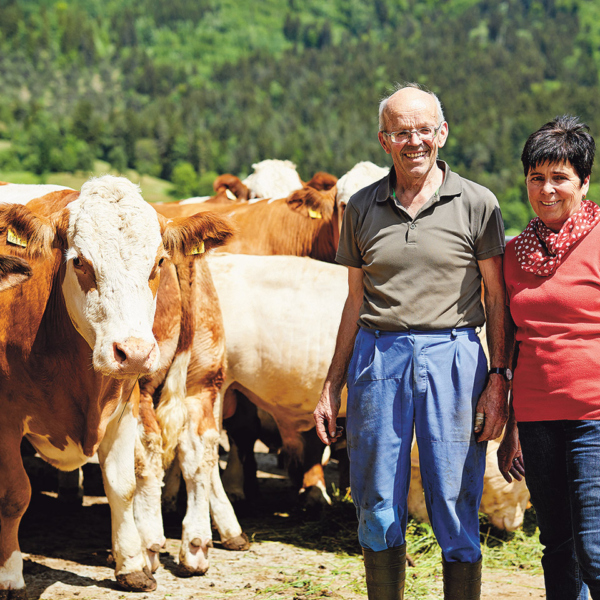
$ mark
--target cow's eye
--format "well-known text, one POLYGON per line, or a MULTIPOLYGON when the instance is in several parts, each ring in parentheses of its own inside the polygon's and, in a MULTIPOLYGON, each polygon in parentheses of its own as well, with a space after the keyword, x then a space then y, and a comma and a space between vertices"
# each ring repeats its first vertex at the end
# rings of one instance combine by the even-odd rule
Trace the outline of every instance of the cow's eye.
POLYGON ((73 266, 76 268, 80 268, 84 265, 79 257, 75 257, 73 260, 73 266))
POLYGON ((158 267, 162 267, 163 264, 165 260, 164 258, 161 258, 158 263, 158 267))

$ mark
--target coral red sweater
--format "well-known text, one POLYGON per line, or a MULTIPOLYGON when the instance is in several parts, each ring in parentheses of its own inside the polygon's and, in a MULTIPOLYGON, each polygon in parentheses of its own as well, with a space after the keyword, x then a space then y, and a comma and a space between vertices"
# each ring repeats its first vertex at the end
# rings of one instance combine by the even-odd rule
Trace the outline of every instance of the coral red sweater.
POLYGON ((555 273, 548 277, 542 277, 523 271, 516 258, 513 239, 507 246, 504 261, 504 275, 507 288, 507 299, 513 319, 518 329, 519 354, 513 382, 513 402, 517 421, 528 421, 600 419, 600 226, 597 225, 585 238, 568 251, 555 273))

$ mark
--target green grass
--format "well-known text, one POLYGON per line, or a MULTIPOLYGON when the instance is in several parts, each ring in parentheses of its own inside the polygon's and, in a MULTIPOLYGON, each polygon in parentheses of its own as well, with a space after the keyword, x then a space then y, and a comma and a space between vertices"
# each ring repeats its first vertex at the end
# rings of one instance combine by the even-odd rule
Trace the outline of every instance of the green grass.
MULTIPOLYGON (((97 176, 109 173, 115 175, 120 174, 111 169, 109 163, 97 160, 94 165, 93 171, 89 172, 61 173, 50 173, 40 176, 30 172, 8 172, 0 171, 0 181, 28 184, 56 184, 79 190, 83 184, 92 176, 97 176)), ((170 202, 174 199, 169 193, 172 187, 171 182, 147 175, 141 175, 132 169, 123 174, 133 182, 140 185, 144 199, 150 202, 170 202)))

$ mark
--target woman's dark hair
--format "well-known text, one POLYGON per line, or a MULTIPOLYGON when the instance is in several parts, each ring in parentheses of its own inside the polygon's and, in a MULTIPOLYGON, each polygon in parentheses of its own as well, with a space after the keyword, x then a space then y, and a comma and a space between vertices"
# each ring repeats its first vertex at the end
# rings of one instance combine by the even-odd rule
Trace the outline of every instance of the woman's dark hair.
POLYGON ((525 176, 527 176, 530 170, 545 163, 557 163, 570 162, 580 179, 581 183, 591 174, 595 152, 595 141, 589 132, 589 128, 585 123, 581 123, 578 118, 570 115, 564 115, 555 118, 530 135, 525 144, 521 157, 524 169, 525 176))

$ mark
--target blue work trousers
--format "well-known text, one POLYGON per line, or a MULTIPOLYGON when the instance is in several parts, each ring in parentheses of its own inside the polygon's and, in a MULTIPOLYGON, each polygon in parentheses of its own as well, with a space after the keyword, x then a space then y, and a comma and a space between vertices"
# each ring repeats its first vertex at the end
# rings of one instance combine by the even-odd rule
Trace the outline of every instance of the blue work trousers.
POLYGON ((600 420, 551 421, 521 422, 518 426, 526 473, 526 479, 540 530, 540 541, 544 546, 542 563, 548 600, 588 600, 588 589, 594 600, 600 599, 600 420))
POLYGON ((359 329, 348 374, 347 433, 351 488, 359 522, 358 535, 361 546, 376 552, 404 544, 407 519, 407 501, 411 472, 410 452, 414 428, 419 450, 421 472, 427 509, 433 529, 446 561, 475 563, 480 559, 478 511, 482 495, 487 443, 477 443, 473 432, 475 407, 487 379, 487 362, 476 332, 471 328, 437 331, 383 332, 359 329))

